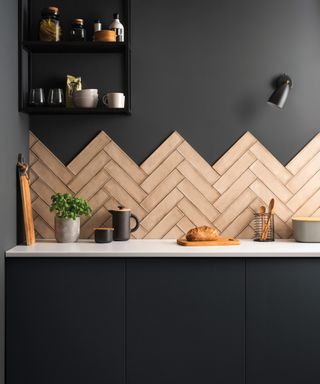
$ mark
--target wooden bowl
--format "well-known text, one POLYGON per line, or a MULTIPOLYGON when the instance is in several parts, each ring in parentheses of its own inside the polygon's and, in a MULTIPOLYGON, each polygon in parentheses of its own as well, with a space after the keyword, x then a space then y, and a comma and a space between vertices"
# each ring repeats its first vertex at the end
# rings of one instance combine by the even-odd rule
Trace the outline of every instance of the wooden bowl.
POLYGON ((103 30, 99 31, 96 31, 95 34, 95 41, 104 42, 116 42, 116 32, 111 30, 103 30))

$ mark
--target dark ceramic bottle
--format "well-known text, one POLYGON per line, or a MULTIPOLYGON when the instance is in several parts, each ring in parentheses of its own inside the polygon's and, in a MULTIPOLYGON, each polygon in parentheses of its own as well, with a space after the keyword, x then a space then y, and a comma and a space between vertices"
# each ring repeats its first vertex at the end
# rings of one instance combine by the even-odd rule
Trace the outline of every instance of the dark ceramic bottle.
POLYGON ((130 234, 138 229, 140 225, 140 221, 136 215, 132 214, 130 209, 119 206, 117 210, 109 210, 110 214, 111 212, 114 231, 113 236, 113 240, 118 241, 126 241, 130 239, 130 234), (131 217, 135 219, 136 223, 135 227, 131 229, 130 226, 130 221, 131 217))

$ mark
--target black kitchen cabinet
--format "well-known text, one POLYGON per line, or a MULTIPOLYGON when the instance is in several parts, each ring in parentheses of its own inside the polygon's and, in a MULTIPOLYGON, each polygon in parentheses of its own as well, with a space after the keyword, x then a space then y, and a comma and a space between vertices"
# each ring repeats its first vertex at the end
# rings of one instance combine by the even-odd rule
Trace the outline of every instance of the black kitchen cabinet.
POLYGON ((6 384, 63 384, 92 382, 96 384, 192 384, 196 383, 243 384, 311 384, 320 382, 320 259, 268 258, 251 259, 231 258, 138 258, 131 259, 85 258, 6 258, 6 384))
POLYGON ((127 372, 128 384, 189 384, 200 383, 239 384, 244 383, 245 351, 245 261, 240 259, 161 259, 128 261, 127 266, 127 372))
POLYGON ((266 259, 252 260, 248 259, 246 273, 246 341, 246 384, 312 384, 320 382, 320 259, 266 259))
POLYGON ((97 384, 124 384, 125 373, 124 364, 125 343, 124 320, 125 286, 125 260, 78 259, 55 259, 6 259, 6 384, 69 384, 73 383, 82 384, 92 383, 97 384))

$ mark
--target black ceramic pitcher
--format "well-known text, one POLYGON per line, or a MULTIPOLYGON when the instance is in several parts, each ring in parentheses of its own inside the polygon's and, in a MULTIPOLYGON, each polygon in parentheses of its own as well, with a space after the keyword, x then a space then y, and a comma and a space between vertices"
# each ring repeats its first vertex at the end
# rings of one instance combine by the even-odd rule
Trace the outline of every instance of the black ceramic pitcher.
POLYGON ((130 234, 138 229, 140 225, 140 221, 137 216, 131 213, 130 209, 119 206, 117 210, 108 210, 112 215, 112 219, 114 230, 113 236, 113 240, 118 241, 125 241, 130 239, 130 234), (135 227, 131 229, 130 226, 130 218, 132 217, 135 219, 136 223, 135 227))

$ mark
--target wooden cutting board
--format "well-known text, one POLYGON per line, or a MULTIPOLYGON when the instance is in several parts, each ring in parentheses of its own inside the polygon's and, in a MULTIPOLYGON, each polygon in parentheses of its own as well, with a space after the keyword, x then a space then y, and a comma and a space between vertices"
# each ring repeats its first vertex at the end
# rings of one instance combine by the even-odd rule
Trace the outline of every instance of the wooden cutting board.
POLYGON ((189 241, 184 237, 182 237, 176 240, 179 245, 186 246, 221 246, 238 245, 240 244, 240 240, 232 238, 220 238, 214 241, 189 241))
POLYGON ((28 171, 28 165, 24 161, 21 154, 19 154, 17 168, 18 166, 20 185, 22 203, 24 227, 26 240, 26 245, 31 245, 35 243, 35 234, 33 218, 32 211, 30 191, 28 171))

